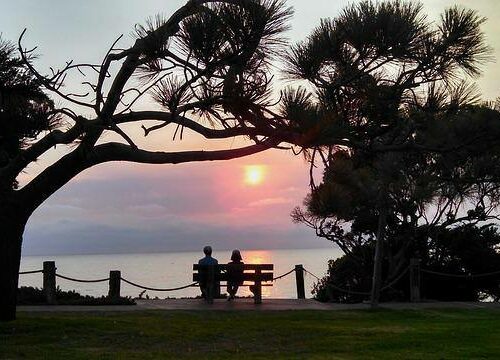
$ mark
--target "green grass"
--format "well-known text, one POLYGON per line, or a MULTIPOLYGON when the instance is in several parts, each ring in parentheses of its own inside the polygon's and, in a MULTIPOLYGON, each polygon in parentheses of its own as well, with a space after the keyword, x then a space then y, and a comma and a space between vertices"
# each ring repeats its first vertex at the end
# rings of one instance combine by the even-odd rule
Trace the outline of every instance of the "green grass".
POLYGON ((216 358, 289 359, 500 359, 500 311, 481 310, 355 311, 206 312, 171 311, 112 313, 19 313, 17 321, 10 323, 0 323, 0 359, 115 359, 216 358))

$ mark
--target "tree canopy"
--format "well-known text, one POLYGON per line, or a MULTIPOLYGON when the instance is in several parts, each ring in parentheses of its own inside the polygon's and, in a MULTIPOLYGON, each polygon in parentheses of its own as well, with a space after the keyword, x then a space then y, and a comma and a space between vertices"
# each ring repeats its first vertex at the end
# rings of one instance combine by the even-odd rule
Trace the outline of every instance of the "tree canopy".
POLYGON ((293 128, 308 135, 308 149, 302 149, 311 166, 311 175, 318 163, 325 169, 319 186, 311 178, 311 193, 306 200, 306 210, 296 209, 292 215, 295 221, 302 222, 315 229, 317 234, 335 241, 347 254, 359 251, 360 244, 373 241, 375 252, 373 264, 372 303, 377 304, 382 283, 383 259, 388 256, 391 262, 387 280, 396 275, 408 261, 408 249, 414 231, 424 222, 439 223, 443 226, 460 222, 462 204, 470 206, 471 221, 488 219, 498 202, 496 153, 500 119, 497 112, 480 105, 479 97, 469 80, 480 74, 481 65, 489 59, 490 53, 480 26, 486 20, 473 11, 455 6, 444 11, 438 24, 430 22, 424 14, 422 4, 411 1, 392 1, 380 2, 364 1, 347 7, 336 18, 323 20, 307 39, 295 45, 287 55, 287 74, 293 79, 304 82, 303 86, 289 89, 284 95, 282 111, 293 128), (429 209, 438 207, 437 218, 429 220, 429 209))
MULTIPOLYGON (((52 129, 57 126, 60 118, 52 112, 54 108, 54 103, 43 90, 43 88, 37 79, 29 71, 20 57, 15 55, 15 47, 10 43, 0 38, 0 167, 4 167, 17 156, 41 133, 52 129)), ((14 180, 0 185, 9 187, 15 184, 14 180)))
POLYGON ((428 109, 427 116, 439 115, 440 104, 444 101, 451 106, 459 106, 469 101, 474 93, 468 85, 461 80, 466 76, 475 76, 480 74, 480 65, 489 59, 490 50, 486 45, 480 27, 484 20, 473 11, 454 7, 446 10, 439 24, 435 25, 426 19, 420 3, 412 1, 392 1, 380 2, 365 1, 348 7, 336 18, 323 20, 307 39, 293 46, 287 57, 287 72, 290 78, 306 82, 304 87, 289 89, 284 97, 283 112, 293 125, 314 136, 316 144, 367 148, 378 151, 423 146, 426 139, 413 137, 417 125, 408 115, 415 109, 428 109))

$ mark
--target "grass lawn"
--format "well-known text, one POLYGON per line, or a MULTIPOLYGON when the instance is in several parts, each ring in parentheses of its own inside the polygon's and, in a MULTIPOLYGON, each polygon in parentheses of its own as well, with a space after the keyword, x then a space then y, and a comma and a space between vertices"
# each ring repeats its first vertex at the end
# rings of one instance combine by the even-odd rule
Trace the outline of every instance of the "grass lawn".
POLYGON ((291 359, 500 359, 500 311, 490 310, 468 310, 366 311, 347 311, 213 312, 165 311, 110 313, 19 313, 17 321, 10 323, 0 323, 0 359, 115 359, 216 358, 252 359, 277 358, 291 359))

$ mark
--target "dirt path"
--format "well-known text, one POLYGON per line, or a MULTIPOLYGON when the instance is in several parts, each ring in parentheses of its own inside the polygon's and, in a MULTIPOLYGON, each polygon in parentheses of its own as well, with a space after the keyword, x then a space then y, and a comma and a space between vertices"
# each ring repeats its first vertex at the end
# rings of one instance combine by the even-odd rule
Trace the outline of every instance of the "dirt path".
MULTIPOLYGON (((223 299, 219 299, 215 300, 214 304, 210 305, 199 299, 163 299, 161 300, 137 300, 137 306, 83 306, 63 305, 45 306, 47 305, 35 306, 18 306, 18 311, 25 312, 67 312, 126 311, 165 310, 189 310, 210 311, 214 310, 231 311, 269 311, 292 310, 357 310, 370 308, 369 304, 344 304, 322 303, 309 299, 304 300, 290 299, 263 299, 263 303, 259 305, 255 305, 252 299, 239 299, 229 302, 223 299)), ((445 302, 423 302, 419 303, 383 303, 380 307, 386 309, 417 309, 450 308, 477 309, 481 308, 496 309, 500 310, 500 303, 445 302)))

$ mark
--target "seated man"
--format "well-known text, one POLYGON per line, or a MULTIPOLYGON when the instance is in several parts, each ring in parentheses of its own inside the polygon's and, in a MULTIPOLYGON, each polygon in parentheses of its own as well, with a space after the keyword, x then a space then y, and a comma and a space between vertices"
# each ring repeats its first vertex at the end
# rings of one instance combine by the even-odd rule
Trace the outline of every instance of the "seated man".
MULTIPOLYGON (((199 260, 198 263, 200 265, 218 265, 218 263, 217 259, 216 259, 211 256, 212 254, 212 250, 211 246, 204 246, 203 250, 205 257, 199 260)), ((207 298, 207 287, 208 275, 206 271, 199 270, 200 275, 200 279, 199 283, 203 298, 207 298)))

